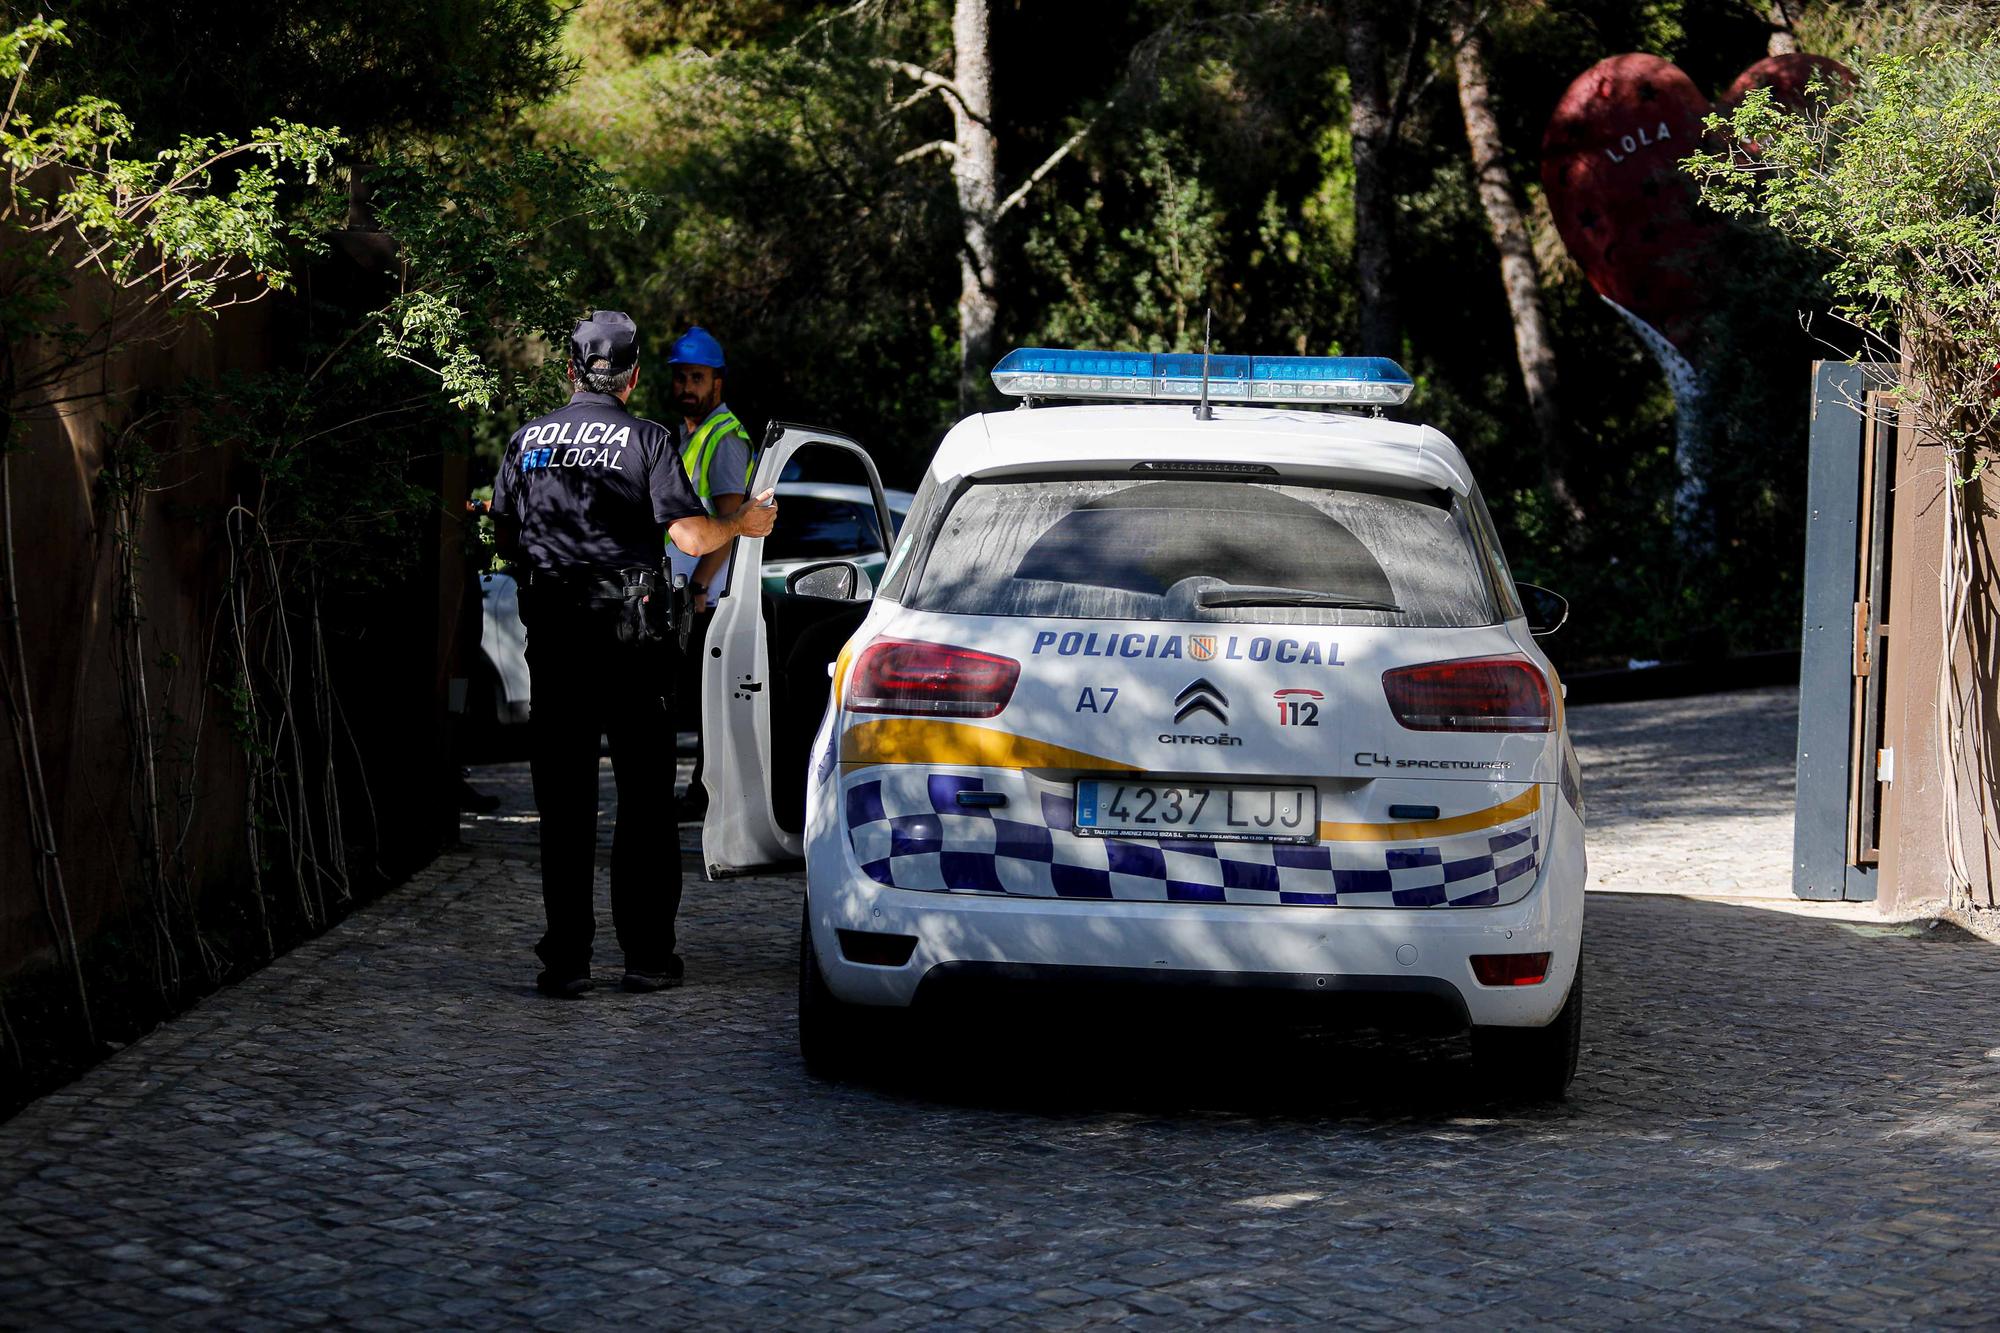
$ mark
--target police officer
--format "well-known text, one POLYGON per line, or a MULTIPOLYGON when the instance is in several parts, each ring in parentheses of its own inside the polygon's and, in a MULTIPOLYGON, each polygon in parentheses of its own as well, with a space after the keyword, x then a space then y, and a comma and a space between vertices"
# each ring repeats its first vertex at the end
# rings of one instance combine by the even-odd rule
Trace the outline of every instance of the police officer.
MULTIPOLYGON (((682 462, 697 496, 711 516, 728 519, 745 502, 752 466, 752 443, 740 422, 723 402, 724 354, 720 343, 699 325, 690 327, 670 348, 673 401, 685 424, 682 462)), ((689 635, 683 689, 698 691, 703 645, 716 599, 729 587, 730 553, 726 548, 697 558, 671 552, 674 571, 688 577, 696 619, 689 635)), ((682 818, 698 818, 706 809, 706 794, 702 785, 703 747, 698 739, 694 769, 681 810, 682 818)))
POLYGON ((546 994, 574 998, 590 988, 599 738, 608 735, 619 801, 610 875, 614 926, 624 957, 626 990, 649 991, 678 984, 684 976, 674 926, 682 888, 677 834, 658 814, 673 798, 672 654, 659 615, 663 535, 694 556, 725 548, 736 536, 768 534, 777 516, 772 492, 723 519, 707 515, 688 482, 671 430, 629 413, 624 404, 639 379, 637 328, 624 312, 597 311, 578 325, 569 344, 570 403, 521 427, 510 439, 491 504, 500 551, 518 562, 532 698, 531 767, 540 823, 546 932, 535 948, 544 965, 536 984, 546 994))

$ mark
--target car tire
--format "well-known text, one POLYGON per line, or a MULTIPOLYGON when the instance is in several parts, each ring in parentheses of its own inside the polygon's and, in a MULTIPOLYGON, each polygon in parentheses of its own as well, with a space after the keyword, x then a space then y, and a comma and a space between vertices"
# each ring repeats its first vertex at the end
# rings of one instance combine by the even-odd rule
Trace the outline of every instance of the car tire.
POLYGON ((1565 1099, 1578 1066, 1584 1010, 1584 978, 1580 967, 1562 1008, 1547 1026, 1536 1028, 1476 1026, 1470 1031, 1474 1070, 1480 1085, 1507 1101, 1555 1102, 1565 1099))
POLYGON ((856 1006, 841 1001, 830 992, 818 963, 812 937, 809 903, 802 915, 799 963, 798 1004, 798 1038, 800 1051, 809 1074, 821 1079, 839 1080, 853 1073, 861 1052, 863 1017, 856 1006))

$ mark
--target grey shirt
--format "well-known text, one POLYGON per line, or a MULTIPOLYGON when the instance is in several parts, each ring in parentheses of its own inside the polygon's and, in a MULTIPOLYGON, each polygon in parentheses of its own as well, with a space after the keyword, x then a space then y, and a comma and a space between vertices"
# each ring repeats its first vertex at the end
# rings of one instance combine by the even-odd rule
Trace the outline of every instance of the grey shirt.
MULTIPOLYGON (((711 497, 732 494, 747 495, 747 478, 751 453, 748 438, 740 432, 731 432, 718 439, 710 471, 711 497)), ((713 504, 708 507, 713 514, 713 504)))

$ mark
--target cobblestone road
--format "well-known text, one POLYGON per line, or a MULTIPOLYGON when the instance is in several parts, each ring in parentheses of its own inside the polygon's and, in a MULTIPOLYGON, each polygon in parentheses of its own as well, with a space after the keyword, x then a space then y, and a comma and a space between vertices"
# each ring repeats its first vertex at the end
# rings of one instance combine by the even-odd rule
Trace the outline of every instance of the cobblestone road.
POLYGON ((1378 1328, 1443 1321, 1483 1328, 1685 1324, 1990 1326, 2000 1305, 2000 950, 1941 930, 1916 939, 1711 900, 1597 894, 1587 916, 1591 1009, 1573 1101, 1526 1112, 1483 1104, 1458 1041, 1419 1044, 1087 1025, 913 1049, 905 1072, 846 1087, 808 1081, 791 1047, 796 884, 691 885, 685 931, 692 982, 683 992, 547 1002, 529 988, 538 903, 531 865, 503 819, 482 822, 480 854, 449 857, 408 886, 0 1126, 0 1325, 471 1326, 881 1327, 1276 1322, 1378 1328))
POLYGON ((1797 691, 1788 687, 1677 699, 1600 705, 1571 710, 1570 727, 1584 775, 1590 827, 1591 888, 1661 890, 1716 896, 1790 897, 1793 804, 1796 775, 1797 691))

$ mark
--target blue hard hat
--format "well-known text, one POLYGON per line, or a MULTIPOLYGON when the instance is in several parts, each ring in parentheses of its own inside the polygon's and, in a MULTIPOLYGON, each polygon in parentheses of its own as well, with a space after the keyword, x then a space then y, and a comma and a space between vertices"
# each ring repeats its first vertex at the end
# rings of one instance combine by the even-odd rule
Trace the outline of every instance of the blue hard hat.
POLYGON ((722 345, 701 326, 692 326, 670 347, 669 364, 709 366, 719 372, 726 369, 722 345))

